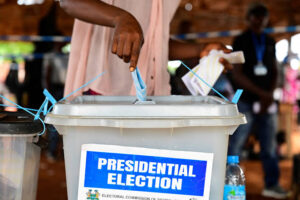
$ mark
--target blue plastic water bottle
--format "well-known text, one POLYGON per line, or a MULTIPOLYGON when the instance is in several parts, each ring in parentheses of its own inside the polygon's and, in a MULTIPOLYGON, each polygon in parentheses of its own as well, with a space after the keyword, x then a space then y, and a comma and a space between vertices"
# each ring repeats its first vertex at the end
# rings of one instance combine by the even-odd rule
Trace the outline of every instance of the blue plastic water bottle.
POLYGON ((243 172, 239 165, 239 157, 237 156, 228 156, 227 161, 226 175, 225 182, 224 191, 224 195, 223 200, 246 200, 245 180, 245 177, 243 172))

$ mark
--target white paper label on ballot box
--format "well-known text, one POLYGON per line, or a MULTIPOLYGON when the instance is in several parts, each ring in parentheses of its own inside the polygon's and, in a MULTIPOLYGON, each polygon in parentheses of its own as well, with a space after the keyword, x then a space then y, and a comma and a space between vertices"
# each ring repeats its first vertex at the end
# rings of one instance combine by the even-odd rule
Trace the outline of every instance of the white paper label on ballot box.
POLYGON ((79 183, 78 200, 134 199, 141 200, 209 200, 210 187, 213 159, 213 154, 187 151, 179 151, 155 149, 109 145, 87 144, 82 146, 79 183))

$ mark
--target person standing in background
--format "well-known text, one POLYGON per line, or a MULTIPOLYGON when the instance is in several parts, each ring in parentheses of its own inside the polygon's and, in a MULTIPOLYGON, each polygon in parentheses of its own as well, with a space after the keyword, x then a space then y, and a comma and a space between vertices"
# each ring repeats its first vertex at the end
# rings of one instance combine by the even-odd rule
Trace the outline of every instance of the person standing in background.
MULTIPOLYGON (((181 0, 74 0, 60 0, 60 5, 69 14, 78 19, 75 23, 72 37, 70 58, 66 82, 65 94, 70 93, 100 73, 106 71, 107 73, 92 83, 85 92, 92 94, 111 95, 115 96, 122 95, 135 95, 135 89, 130 72, 135 70, 137 65, 147 86, 147 95, 169 95, 171 90, 169 83, 169 75, 167 71, 167 65, 168 59, 178 59, 199 58, 200 54, 205 55, 212 49, 221 49, 228 52, 225 46, 219 43, 201 44, 191 44, 170 40, 170 29, 169 25, 178 6, 181 0)), ((232 67, 224 58, 219 61, 228 68, 232 67)), ((79 92, 72 97, 83 94, 79 92)))
POLYGON ((260 154, 263 166, 265 187, 262 193, 263 196, 281 199, 287 198, 288 194, 279 184, 279 163, 276 151, 276 123, 277 125, 276 105, 273 98, 273 93, 275 89, 277 81, 277 71, 275 53, 275 41, 268 35, 263 32, 268 23, 268 18, 269 14, 267 8, 262 3, 255 3, 250 5, 246 16, 248 29, 234 39, 233 46, 233 51, 243 51, 245 56, 245 64, 235 66, 232 72, 231 81, 234 89, 240 88, 244 88, 244 93, 241 98, 238 105, 240 113, 245 113, 248 123, 240 126, 234 134, 230 138, 229 150, 228 155, 240 155, 243 147, 247 139, 254 123, 257 127, 258 135, 261 150, 260 154))
MULTIPOLYGON (((43 73, 42 75, 43 63, 43 58, 37 57, 32 60, 26 60, 25 68, 26 72, 26 77, 25 82, 28 95, 28 107, 38 109, 43 102, 45 98, 43 94, 42 81, 43 73)), ((55 35, 58 31, 57 26, 57 6, 60 6, 54 2, 46 14, 38 23, 38 35, 43 36, 51 36, 55 35)), ((55 42, 34 42, 35 49, 34 53, 44 53, 42 54, 49 53, 53 48, 55 42)))
MULTIPOLYGON (((67 54, 63 54, 62 51, 63 46, 67 44, 62 42, 58 43, 57 42, 53 44, 53 49, 44 55, 43 62, 43 66, 42 75, 43 73, 42 84, 43 88, 48 89, 55 99, 63 99, 65 81, 67 70, 68 63, 68 59, 69 55, 67 54)), ((48 148, 47 157, 48 161, 52 162, 56 160, 61 150, 59 147, 59 139, 60 137, 57 131, 53 125, 47 124, 47 135, 49 143, 48 148)), ((59 31, 54 35, 62 35, 59 31)))

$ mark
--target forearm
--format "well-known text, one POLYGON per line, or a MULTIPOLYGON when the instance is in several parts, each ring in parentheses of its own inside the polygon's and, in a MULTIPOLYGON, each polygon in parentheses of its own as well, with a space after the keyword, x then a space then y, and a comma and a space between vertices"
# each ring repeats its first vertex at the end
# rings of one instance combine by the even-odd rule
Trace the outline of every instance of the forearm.
POLYGON ((187 43, 175 40, 170 39, 169 44, 169 59, 172 60, 179 60, 195 58, 200 58, 200 53, 204 47, 204 44, 191 43, 187 43))
POLYGON ((60 4, 63 9, 69 14, 74 17, 87 22, 95 24, 107 26, 112 27, 114 27, 120 17, 125 14, 130 14, 125 11, 119 8, 102 2, 103 1, 95 0, 60 0, 60 4))

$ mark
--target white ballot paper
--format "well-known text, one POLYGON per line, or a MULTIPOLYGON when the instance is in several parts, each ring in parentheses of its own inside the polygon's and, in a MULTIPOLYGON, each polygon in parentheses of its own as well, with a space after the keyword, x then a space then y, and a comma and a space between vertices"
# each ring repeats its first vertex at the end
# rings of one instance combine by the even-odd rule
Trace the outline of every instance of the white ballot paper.
POLYGON ((244 55, 242 51, 233 52, 226 55, 223 51, 213 50, 211 51, 210 51, 209 55, 202 58, 197 66, 193 68, 193 71, 207 83, 207 84, 206 84, 191 72, 189 72, 185 75, 182 78, 183 81, 188 89, 191 93, 191 94, 195 96, 198 95, 206 96, 209 92, 211 89, 208 85, 213 86, 221 74, 224 69, 224 67, 219 61, 220 58, 224 58, 228 60, 231 64, 241 64, 245 62, 245 60, 244 55))

